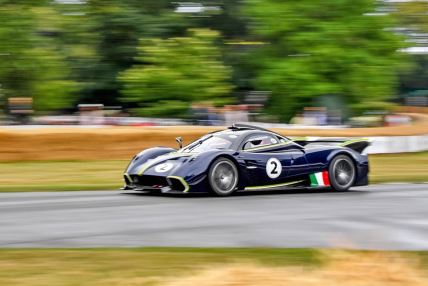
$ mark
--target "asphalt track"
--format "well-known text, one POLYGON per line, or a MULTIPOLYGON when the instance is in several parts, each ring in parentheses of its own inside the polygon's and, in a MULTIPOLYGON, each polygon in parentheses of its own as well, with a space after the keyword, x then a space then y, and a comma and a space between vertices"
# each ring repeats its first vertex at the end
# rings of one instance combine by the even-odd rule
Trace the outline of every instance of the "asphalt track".
POLYGON ((349 192, 314 191, 254 192, 223 198, 203 196, 168 196, 122 193, 118 191, 6 193, 0 193, 0 247, 82 247, 137 246, 254 247, 344 247, 370 249, 428 250, 428 184, 388 184, 356 188, 349 192))

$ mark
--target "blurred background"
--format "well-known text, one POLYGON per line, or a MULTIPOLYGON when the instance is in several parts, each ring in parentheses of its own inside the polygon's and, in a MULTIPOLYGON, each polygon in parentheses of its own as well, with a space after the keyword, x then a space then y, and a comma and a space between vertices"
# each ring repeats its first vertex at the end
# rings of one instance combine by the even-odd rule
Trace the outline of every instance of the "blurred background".
POLYGON ((134 249, 127 246, 154 245, 219 246, 219 240, 236 247, 270 246, 333 247, 427 250, 428 114, 428 1, 391 0, 89 0, 0 0, 0 248, 0 285, 246 285, 428 285, 428 251, 398 253, 284 248, 152 248, 134 249), (116 190, 122 186, 123 171, 134 154, 153 146, 177 146, 174 138, 181 135, 187 143, 207 133, 237 122, 246 122, 268 128, 290 137, 366 137, 373 143, 368 149, 370 164, 370 186, 347 193, 294 193, 246 194, 231 199, 158 197, 104 192, 58 192, 63 191, 116 190), (52 193, 11 193, 24 191, 56 191, 52 193), (308 232, 298 232, 299 224, 308 226, 308 232), (325 244, 310 244, 312 238, 325 244), (74 249, 52 249, 48 247, 70 247, 74 249), (2 249, 22 246, 29 249, 2 249), (275 244, 265 242, 272 236, 275 244))
POLYGON ((408 124, 411 118, 396 114, 398 106, 418 107, 424 112, 428 103, 428 5, 426 1, 376 0, 296 1, 257 0, 211 0, 188 2, 161 0, 26 0, 14 1, 0 0, 0 121, 2 125, 30 124, 115 125, 173 125, 182 124, 219 125, 248 121, 305 125, 381 126, 385 125, 408 124))
POLYGON ((0 0, 0 190, 93 189, 120 187, 122 171, 131 157, 143 149, 159 145, 177 147, 174 137, 182 136, 187 143, 222 126, 245 122, 274 130, 287 136, 365 137, 373 142, 366 152, 372 154, 398 154, 387 157, 372 157, 372 182, 407 181, 428 182, 428 106, 428 2, 397 0, 333 0, 329 1, 229 0, 177 1, 163 0, 0 0), (401 172, 403 161, 414 166, 401 172), (24 172, 28 174, 24 179, 18 175, 24 172), (413 154, 399 155, 410 152, 425 152, 413 154))

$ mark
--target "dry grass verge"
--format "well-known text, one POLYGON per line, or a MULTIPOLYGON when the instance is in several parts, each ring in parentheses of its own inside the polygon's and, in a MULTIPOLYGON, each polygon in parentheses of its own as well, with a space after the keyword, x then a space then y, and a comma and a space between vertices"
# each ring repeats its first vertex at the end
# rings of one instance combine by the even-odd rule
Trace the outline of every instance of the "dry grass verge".
MULTIPOLYGON (((0 129, 0 161, 59 160, 84 160, 127 159, 143 149, 155 146, 165 146, 176 147, 175 137, 182 136, 186 142, 192 141, 209 132, 222 129, 219 127, 180 126, 182 127, 112 127, 89 129, 73 127, 9 130, 11 129, 0 129)), ((428 115, 415 115, 418 119, 417 124, 411 126, 372 128, 338 129, 334 130, 318 129, 277 129, 276 131, 287 136, 308 136, 351 137, 384 136, 428 134, 428 115)))
POLYGON ((395 285, 416 286, 428 285, 428 280, 418 268, 414 260, 402 255, 387 253, 355 253, 335 251, 331 253, 326 253, 326 263, 323 267, 312 270, 300 267, 269 267, 251 264, 243 265, 231 265, 215 268, 208 269, 197 274, 182 278, 175 278, 163 285, 170 286, 194 286, 198 285, 211 286, 258 286, 262 285, 271 286, 325 286, 329 285, 352 286, 366 285, 377 286, 395 285))
POLYGON ((297 249, 162 249, 72 249, 64 250, 58 249, 0 250, 0 285, 44 286, 57 285, 81 285, 146 286, 260 286, 322 286, 326 285, 355 286, 382 286, 386 285, 403 286, 417 286, 428 285, 426 263, 427 253, 409 253, 342 251, 338 250, 324 251, 297 249))

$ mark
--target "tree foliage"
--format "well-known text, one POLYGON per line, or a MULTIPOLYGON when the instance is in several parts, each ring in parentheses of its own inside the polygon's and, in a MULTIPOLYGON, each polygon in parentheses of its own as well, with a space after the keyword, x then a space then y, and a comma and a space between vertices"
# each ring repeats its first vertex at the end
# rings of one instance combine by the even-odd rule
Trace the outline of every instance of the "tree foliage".
POLYGON ((393 4, 393 15, 399 22, 404 27, 412 29, 416 31, 424 32, 428 32, 428 19, 427 15, 428 11, 428 1, 418 0, 420 1, 408 1, 398 2, 393 4))
MULTIPOLYGON (((399 2, 391 4, 393 9, 393 15, 397 21, 401 30, 409 35, 408 41, 415 47, 419 46, 426 47, 428 40, 428 16, 427 18, 428 10, 428 1, 411 1, 409 2, 399 2)), ((412 68, 404 71, 400 77, 400 92, 403 94, 411 93, 419 90, 428 91, 428 56, 425 54, 417 54, 412 56, 411 61, 414 64, 412 68)))
POLYGON ((5 107, 6 99, 12 97, 32 97, 34 101, 34 107, 38 110, 57 110, 66 107, 71 103, 74 84, 69 78, 69 70, 58 47, 54 41, 43 36, 53 24, 45 26, 47 20, 44 17, 49 8, 41 8, 42 1, 23 1, 18 4, 6 1, 0 8, 0 18, 2 22, 0 29, 0 82, 4 97, 2 103, 5 107))
MULTIPOLYGON (((357 111, 366 108, 380 108, 397 92, 397 75, 403 65, 403 57, 397 52, 406 42, 391 31, 389 27, 404 26, 426 32, 426 1, 396 3, 396 10, 389 15, 372 15, 380 1, 373 0, 288 1, 274 0, 204 0, 185 2, 166 0, 87 0, 83 1, 41 0, 0 0, 0 109, 8 97, 33 96, 35 109, 40 112, 72 110, 79 103, 102 103, 106 105, 120 105, 136 114, 147 116, 184 116, 192 101, 208 101, 217 104, 239 100, 236 95, 255 90, 270 91, 271 97, 266 107, 267 111, 285 121, 304 106, 311 104, 323 95, 334 95, 357 111), (191 2, 203 5, 203 12, 177 13, 176 7, 191 2), (391 21, 391 16, 399 19, 397 23, 391 21)), ((416 69, 418 84, 427 80, 419 70, 425 66, 421 64, 416 69)), ((403 80, 410 82, 415 72, 401 75, 403 80)))
POLYGON ((228 103, 232 86, 228 81, 232 71, 222 63, 220 50, 213 44, 219 37, 218 33, 210 30, 198 29, 190 30, 188 36, 165 39, 156 39, 142 41, 139 49, 140 53, 137 59, 141 64, 136 65, 122 74, 120 78, 124 86, 123 92, 125 101, 132 102, 138 105, 135 113, 145 116, 165 116, 173 114, 177 116, 185 114, 191 102, 196 101, 207 101, 217 104, 228 103))
POLYGON ((117 80, 118 74, 132 66, 137 53, 139 39, 143 37, 167 37, 185 30, 184 23, 179 15, 173 12, 170 1, 147 1, 125 0, 121 1, 105 0, 89 0, 83 5, 56 4, 54 8, 63 15, 63 24, 58 37, 69 55, 67 62, 72 69, 72 76, 79 84, 78 93, 80 102, 112 104, 119 104, 119 92, 120 86, 117 80))
POLYGON ((299 1, 259 0, 248 0, 244 11, 252 20, 252 31, 267 44, 253 56, 257 75, 255 80, 257 87, 272 91, 269 110, 284 120, 289 119, 293 112, 311 103, 313 98, 324 95, 338 95, 344 98, 345 102, 357 109, 362 105, 377 108, 392 95, 397 81, 397 69, 401 64, 400 56, 397 50, 402 47, 402 39, 385 29, 393 25, 388 16, 370 15, 375 9, 375 1, 369 0, 358 1, 350 0, 321 1, 303 0, 299 1))

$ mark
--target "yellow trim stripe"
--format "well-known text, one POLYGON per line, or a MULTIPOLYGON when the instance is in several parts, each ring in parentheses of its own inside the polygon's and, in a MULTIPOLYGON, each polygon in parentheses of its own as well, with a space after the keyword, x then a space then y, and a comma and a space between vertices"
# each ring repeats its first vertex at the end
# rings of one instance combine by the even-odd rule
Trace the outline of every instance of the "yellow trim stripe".
POLYGON ((185 188, 183 192, 186 193, 189 191, 190 187, 186 181, 185 182, 184 178, 177 176, 168 176, 167 179, 176 179, 180 181, 182 183, 185 188))
POLYGON ((307 141, 308 138, 306 137, 291 137, 291 139, 290 137, 291 141, 307 141))
POLYGON ((245 190, 254 190, 265 189, 279 187, 292 185, 303 182, 305 180, 301 180, 299 181, 295 181, 286 183, 278 184, 269 185, 261 186, 256 186, 246 187, 245 190))
POLYGON ((144 163, 141 167, 138 174, 139 175, 141 176, 150 166, 150 164, 148 163, 144 163))
POLYGON ((292 143, 293 142, 289 141, 287 142, 286 142, 275 144, 252 148, 243 150, 244 151, 250 151, 266 149, 271 148, 282 146, 288 145, 292 143))
POLYGON ((124 177, 125 175, 131 184, 132 182, 132 180, 129 174, 128 173, 124 173, 124 177))
POLYGON ((368 141, 370 140, 366 139, 362 138, 364 139, 355 139, 346 141, 340 144, 339 146, 343 146, 341 147, 346 146, 354 143, 363 142, 370 142, 368 141))

